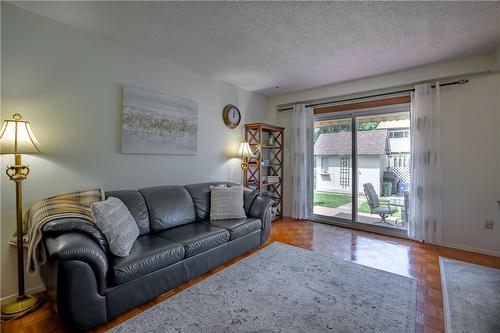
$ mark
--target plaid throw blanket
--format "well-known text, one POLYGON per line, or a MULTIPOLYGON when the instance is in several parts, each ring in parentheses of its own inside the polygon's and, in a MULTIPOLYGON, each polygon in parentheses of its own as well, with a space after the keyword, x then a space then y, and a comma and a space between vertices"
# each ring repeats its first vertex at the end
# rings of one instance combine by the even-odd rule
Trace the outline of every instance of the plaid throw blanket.
POLYGON ((64 194, 44 199, 34 204, 29 210, 25 221, 27 230, 26 234, 28 245, 28 259, 26 265, 26 271, 31 274, 36 274, 40 265, 46 263, 46 250, 43 242, 41 242, 42 236, 42 228, 45 223, 56 219, 73 217, 85 219, 91 223, 94 223, 91 213, 90 207, 92 203, 104 200, 104 192, 100 189, 91 189, 93 190, 82 191, 64 194))

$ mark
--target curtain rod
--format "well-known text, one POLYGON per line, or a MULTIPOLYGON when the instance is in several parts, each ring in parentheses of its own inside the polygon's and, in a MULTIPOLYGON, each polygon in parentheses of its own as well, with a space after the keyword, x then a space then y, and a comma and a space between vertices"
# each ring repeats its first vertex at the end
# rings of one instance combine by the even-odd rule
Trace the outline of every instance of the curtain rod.
MULTIPOLYGON (((306 107, 314 107, 322 105, 346 102, 358 100, 368 98, 380 97, 395 94, 411 92, 415 91, 414 87, 413 89, 408 89, 390 92, 371 95, 357 97, 340 100, 310 104, 306 105, 306 107)), ((470 80, 462 79, 457 81, 441 84, 440 87, 454 85, 462 85, 468 83, 470 80)), ((278 109, 279 112, 293 110, 293 107, 278 109)), ((436 87, 433 84, 432 87, 436 87)))

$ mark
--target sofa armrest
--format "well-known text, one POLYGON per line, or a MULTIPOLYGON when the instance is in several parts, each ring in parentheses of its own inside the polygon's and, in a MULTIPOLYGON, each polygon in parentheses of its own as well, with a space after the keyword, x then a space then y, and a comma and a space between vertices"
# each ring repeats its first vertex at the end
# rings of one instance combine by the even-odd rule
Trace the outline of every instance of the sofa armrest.
POLYGON ((86 220, 81 218, 70 217, 68 218, 63 218, 52 220, 44 224, 42 228, 43 235, 46 237, 49 236, 54 238, 65 233, 72 232, 80 232, 84 234, 94 240, 103 249, 105 253, 109 253, 109 246, 106 238, 97 226, 97 225, 86 220))
MULTIPOLYGON (((104 295, 107 287, 106 280, 108 269, 108 261, 105 253, 99 245, 92 239, 83 233, 77 232, 68 232, 55 237, 45 237, 45 243, 48 254, 49 260, 54 260, 60 262, 77 261, 85 263, 91 268, 95 276, 97 286, 97 290, 100 295, 104 295)), ((59 283, 64 283, 64 281, 60 281, 59 283)))
POLYGON ((244 202, 244 206, 245 214, 249 215, 249 211, 254 200, 257 195, 258 197, 258 193, 256 190, 248 189, 250 188, 245 188, 243 194, 244 202))
POLYGON ((261 239, 260 243, 263 244, 268 238, 270 233, 271 225, 271 209, 273 202, 273 200, 267 197, 259 195, 254 198, 248 213, 248 216, 261 219, 262 225, 261 239))

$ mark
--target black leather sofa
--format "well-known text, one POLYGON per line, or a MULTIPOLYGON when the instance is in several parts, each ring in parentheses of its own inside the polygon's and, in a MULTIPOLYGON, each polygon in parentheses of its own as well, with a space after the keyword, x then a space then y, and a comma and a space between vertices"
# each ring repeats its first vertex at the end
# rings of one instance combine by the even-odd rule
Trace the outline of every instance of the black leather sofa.
POLYGON ((145 188, 138 191, 131 190, 107 192, 106 196, 117 197, 123 201, 133 216, 140 230, 140 235, 134 244, 128 257, 119 258, 110 253, 105 236, 92 224, 75 218, 52 221, 45 224, 42 230, 49 261, 41 267, 41 275, 50 296, 56 303, 59 315, 65 324, 72 330, 85 330, 99 326, 127 311, 142 304, 223 263, 263 244, 269 236, 271 219, 270 209, 272 201, 249 190, 244 190, 244 206, 247 218, 241 219, 210 221, 210 185, 236 185, 226 182, 193 184, 185 186, 165 186, 145 188))

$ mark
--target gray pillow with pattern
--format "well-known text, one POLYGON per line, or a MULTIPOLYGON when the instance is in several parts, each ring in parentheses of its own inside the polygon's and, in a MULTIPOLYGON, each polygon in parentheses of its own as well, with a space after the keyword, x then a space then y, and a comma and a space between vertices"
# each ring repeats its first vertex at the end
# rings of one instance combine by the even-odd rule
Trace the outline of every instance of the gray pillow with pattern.
POLYGON ((108 200, 97 202, 91 205, 91 212, 96 224, 105 236, 108 242, 110 250, 114 255, 122 257, 128 256, 133 245, 139 234, 139 229, 133 217, 128 209, 120 199, 113 197, 109 197, 108 200))
POLYGON ((210 186, 211 196, 210 219, 213 220, 234 219, 239 218, 246 218, 244 207, 243 193, 244 189, 243 186, 223 187, 218 187, 210 186))

